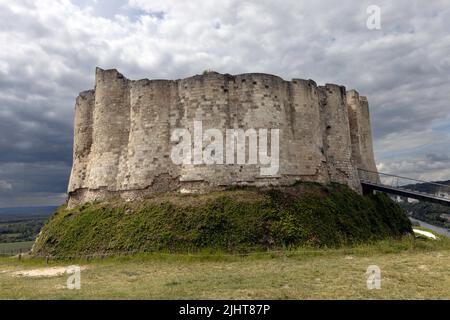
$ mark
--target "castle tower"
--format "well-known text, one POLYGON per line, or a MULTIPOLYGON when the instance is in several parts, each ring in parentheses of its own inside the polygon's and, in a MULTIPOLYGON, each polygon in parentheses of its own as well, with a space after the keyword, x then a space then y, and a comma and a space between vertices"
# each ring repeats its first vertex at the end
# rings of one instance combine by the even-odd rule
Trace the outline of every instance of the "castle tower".
POLYGON ((372 147, 370 123, 367 99, 358 95, 356 91, 346 92, 345 87, 331 84, 319 88, 313 80, 294 79, 288 82, 274 75, 255 73, 234 76, 212 72, 179 80, 129 80, 116 70, 103 70, 97 67, 95 90, 82 92, 75 103, 74 159, 69 188, 69 207, 85 202, 119 196, 125 199, 135 199, 145 195, 171 191, 178 192, 205 192, 222 189, 232 185, 287 186, 299 181, 336 182, 347 184, 356 191, 361 191, 357 167, 376 171, 372 147), (175 163, 171 157, 173 149, 180 142, 172 140, 174 131, 181 128, 189 134, 189 162, 175 163), (212 150, 215 162, 205 163, 205 156, 214 142, 222 142, 221 148, 212 150), (275 160, 276 166, 269 168, 266 160, 275 160), (246 141, 242 146, 231 148, 238 141, 246 141), (251 146, 257 147, 257 154, 253 152, 251 146), (228 138, 228 131, 235 133, 228 138))
POLYGON ((368 104, 367 98, 359 95, 357 91, 352 90, 347 93, 347 101, 349 118, 351 141, 352 139, 352 156, 356 166, 359 170, 360 178, 371 180, 375 182, 378 180, 378 175, 371 172, 377 172, 373 150, 371 128, 368 104), (365 170, 369 171, 369 172, 363 171, 365 170))

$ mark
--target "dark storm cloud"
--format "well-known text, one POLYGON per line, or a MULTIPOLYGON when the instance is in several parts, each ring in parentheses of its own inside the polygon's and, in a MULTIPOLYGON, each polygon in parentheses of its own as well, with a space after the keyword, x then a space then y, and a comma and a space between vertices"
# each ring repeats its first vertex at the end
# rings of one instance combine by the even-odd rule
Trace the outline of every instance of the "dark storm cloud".
POLYGON ((5 207, 16 206, 41 205, 58 204, 65 200, 65 191, 67 187, 67 173, 70 169, 67 163, 48 161, 50 162, 20 163, 10 163, 0 164, 0 175, 2 178, 0 181, 0 204, 5 207))
POLYGON ((367 7, 373 1, 239 1, 235 0, 213 1, 132 0, 126 1, 81 0, 77 1, 62 0, 14 1, 0 0, 0 160, 0 206, 56 203, 64 201, 72 154, 73 107, 77 93, 93 87, 95 67, 116 68, 131 78, 180 78, 211 69, 225 73, 262 72, 276 74, 286 78, 311 78, 320 83, 340 83, 369 97, 376 156, 381 170, 435 179, 450 178, 450 54, 450 9, 445 1, 432 1, 425 4, 421 1, 378 1, 382 15, 382 30, 366 29, 367 7))
POLYGON ((426 154, 426 158, 432 162, 441 162, 448 163, 450 160, 450 156, 449 154, 441 153, 429 153, 431 154, 426 154))

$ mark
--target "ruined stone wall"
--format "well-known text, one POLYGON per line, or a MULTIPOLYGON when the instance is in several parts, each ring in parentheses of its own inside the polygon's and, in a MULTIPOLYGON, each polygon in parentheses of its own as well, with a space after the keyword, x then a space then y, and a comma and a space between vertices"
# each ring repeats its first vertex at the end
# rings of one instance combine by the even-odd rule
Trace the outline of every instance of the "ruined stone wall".
POLYGON ((75 108, 74 131, 73 162, 72 171, 69 183, 69 190, 76 190, 84 187, 90 170, 90 156, 92 144, 93 130, 93 114, 95 99, 93 90, 85 91, 80 93, 76 100, 75 108))
POLYGON ((321 91, 322 123, 323 138, 328 171, 331 181, 346 183, 354 189, 359 191, 360 187, 357 170, 352 157, 352 145, 350 133, 350 126, 348 114, 348 108, 346 102, 346 92, 345 87, 332 84, 328 84, 323 87, 320 87, 321 91))
MULTIPOLYGON (((297 79, 286 81, 276 76, 265 74, 244 74, 233 76, 212 72, 180 80, 128 80, 116 70, 103 70, 97 67, 95 90, 82 92, 77 99, 75 110, 74 147, 74 160, 69 187, 69 206, 84 202, 118 196, 128 199, 138 198, 148 194, 172 191, 191 192, 204 192, 232 185, 287 185, 300 181, 334 182, 346 183, 356 191, 360 191, 357 167, 376 170, 373 154, 367 99, 358 95, 356 91, 346 92, 344 87, 335 85, 317 86, 314 81, 297 79), (170 156, 175 143, 171 141, 171 134, 175 128, 186 128, 193 134, 194 120, 202 121, 203 131, 212 128, 219 129, 225 135, 227 129, 280 129, 280 162, 278 174, 271 176, 261 176, 261 164, 187 164, 175 165, 170 156)), ((248 144, 245 153, 248 160, 248 144)))
MULTIPOLYGON (((347 101, 350 124, 350 131, 352 147, 352 158, 357 168, 374 172, 377 172, 373 150, 371 128, 368 104, 367 98, 361 96, 354 90, 350 90, 347 94, 347 101)), ((364 171, 360 171, 359 174, 361 178, 372 180, 378 180, 378 175, 376 174, 367 173, 364 171)))

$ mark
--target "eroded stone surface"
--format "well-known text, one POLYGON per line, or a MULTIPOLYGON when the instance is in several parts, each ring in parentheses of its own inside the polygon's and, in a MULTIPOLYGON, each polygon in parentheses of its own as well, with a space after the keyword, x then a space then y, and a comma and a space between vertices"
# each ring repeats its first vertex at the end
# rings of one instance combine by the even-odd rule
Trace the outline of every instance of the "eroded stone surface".
POLYGON ((134 199, 150 194, 170 191, 205 192, 231 185, 289 185, 297 181, 338 182, 345 183, 357 191, 361 190, 357 167, 376 171, 372 147, 371 131, 367 99, 361 96, 354 90, 347 92, 345 87, 332 84, 318 87, 314 81, 298 79, 286 81, 277 76, 266 74, 243 74, 234 76, 212 72, 179 80, 129 80, 116 70, 103 70, 97 67, 95 90, 82 92, 77 99, 75 109, 74 150, 73 166, 69 186, 69 207, 84 202, 105 199, 112 196, 120 196, 126 199, 134 199), (194 120, 202 121, 203 129, 218 128, 225 134, 226 129, 280 129, 280 166, 278 174, 271 177, 261 176, 260 165, 219 164, 209 165, 175 165, 170 158, 172 148, 175 144, 169 139, 174 128, 187 128, 192 134, 194 120))

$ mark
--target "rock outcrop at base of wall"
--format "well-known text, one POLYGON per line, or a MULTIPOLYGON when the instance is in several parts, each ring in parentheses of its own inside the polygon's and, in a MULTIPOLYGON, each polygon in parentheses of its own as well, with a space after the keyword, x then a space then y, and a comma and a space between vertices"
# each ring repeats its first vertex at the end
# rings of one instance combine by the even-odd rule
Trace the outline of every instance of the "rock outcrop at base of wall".
MULTIPOLYGON (((357 192, 361 190, 357 168, 376 171, 372 147, 371 132, 367 99, 358 95, 354 90, 347 92, 345 87, 332 84, 318 87, 314 81, 298 79, 286 81, 274 75, 254 73, 250 74, 232 75, 211 72, 179 80, 129 80, 116 70, 103 70, 97 67, 95 90, 81 92, 76 101, 75 114, 73 167, 69 184, 69 206, 119 195, 125 199, 134 199, 150 194, 172 191, 191 192, 205 192, 233 185, 254 185, 258 186, 291 185, 297 181, 334 182, 345 183, 357 192), (171 152, 176 143, 171 138, 175 128, 184 128, 193 134, 195 121, 201 121, 203 131, 213 128, 225 133, 227 129, 279 129, 279 171, 274 175, 261 175, 262 164, 188 164, 177 164, 172 161, 171 152)), ((248 162, 249 152, 247 147, 245 153, 248 162)))

